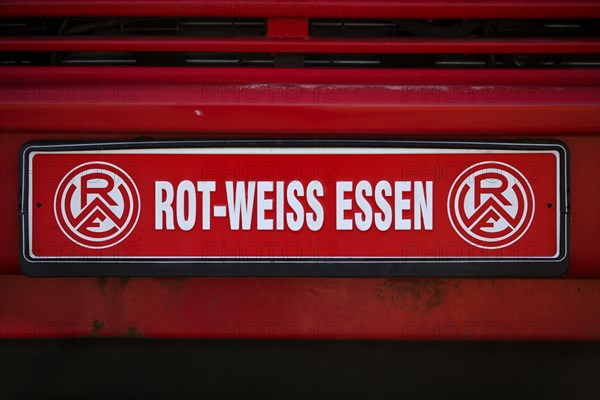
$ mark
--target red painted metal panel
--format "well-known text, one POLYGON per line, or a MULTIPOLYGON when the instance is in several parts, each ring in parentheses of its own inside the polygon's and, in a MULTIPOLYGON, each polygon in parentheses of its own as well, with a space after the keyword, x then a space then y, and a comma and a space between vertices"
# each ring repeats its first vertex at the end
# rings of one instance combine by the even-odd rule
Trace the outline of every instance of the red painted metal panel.
POLYGON ((571 237, 570 276, 596 278, 587 280, 441 279, 262 279, 34 279, 13 275, 0 276, 0 337, 77 337, 98 334, 161 337, 295 338, 444 339, 490 339, 600 340, 600 194, 600 70, 467 71, 463 70, 361 70, 98 68, 2 68, 0 91, 0 273, 18 274, 18 157, 20 146, 29 141, 105 140, 150 137, 161 139, 215 137, 340 137, 554 139, 564 141, 571 153, 571 237))
POLYGON ((525 2, 518 0, 464 0, 460 1, 444 0, 413 1, 385 0, 362 1, 358 0, 337 0, 325 2, 321 0, 160 0, 100 0, 92 2, 84 0, 4 0, 0 6, 0 16, 177 16, 288 17, 355 18, 571 18, 575 17, 591 18, 600 16, 600 6, 596 0, 537 0, 525 2))
POLYGON ((273 38, 306 38, 309 34, 309 22, 307 18, 269 18, 267 22, 267 36, 273 38))
POLYGON ((600 49, 600 40, 587 38, 570 38, 458 39, 406 39, 402 38, 391 40, 361 39, 346 39, 342 41, 329 39, 232 39, 152 38, 134 39, 126 37, 92 38, 65 37, 61 38, 40 38, 30 37, 24 38, 4 37, 0 43, 0 51, 123 51, 216 52, 299 53, 394 54, 409 53, 414 54, 466 53, 477 54, 517 54, 521 53, 532 54, 557 54, 598 53, 600 49))
POLYGON ((7 131, 76 131, 201 132, 230 132, 277 135, 316 133, 340 134, 427 133, 434 135, 503 134, 596 134, 600 128, 600 70, 579 71, 575 77, 569 70, 554 71, 530 70, 522 74, 511 71, 495 71, 491 77, 487 71, 418 70, 405 72, 378 70, 342 71, 282 69, 216 70, 123 68, 65 69, 55 68, 4 68, 2 72, 6 84, 2 86, 2 130, 7 131))
POLYGON ((177 279, 34 279, 21 276, 0 276, 0 337, 34 338, 100 336, 228 338, 291 339, 395 339, 420 340, 600 340, 600 280, 420 279, 209 278, 177 279))
POLYGON ((545 86, 558 87, 577 87, 600 86, 600 69, 495 69, 491 74, 489 69, 366 69, 314 68, 209 68, 118 67, 92 66, 84 68, 62 67, 13 67, 2 67, 3 86, 8 90, 12 86, 18 87, 22 84, 36 84, 41 87, 51 83, 74 84, 80 86, 87 84, 94 85, 102 83, 127 84, 210 84, 267 83, 292 84, 303 83, 317 85, 351 85, 355 86, 368 85, 379 87, 385 85, 462 86, 498 86, 517 85, 527 87, 545 86))

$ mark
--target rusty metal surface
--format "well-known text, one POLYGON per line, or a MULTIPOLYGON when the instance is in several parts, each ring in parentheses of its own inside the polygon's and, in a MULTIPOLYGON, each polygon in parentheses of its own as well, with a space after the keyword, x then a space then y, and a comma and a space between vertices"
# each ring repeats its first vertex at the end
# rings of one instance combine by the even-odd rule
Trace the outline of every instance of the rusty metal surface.
POLYGON ((190 278, 170 279, 148 278, 36 279, 13 275, 0 276, 0 338, 112 337, 158 338, 171 337, 258 339, 365 339, 446 340, 600 340, 600 280, 474 279, 334 279, 312 278, 190 278))

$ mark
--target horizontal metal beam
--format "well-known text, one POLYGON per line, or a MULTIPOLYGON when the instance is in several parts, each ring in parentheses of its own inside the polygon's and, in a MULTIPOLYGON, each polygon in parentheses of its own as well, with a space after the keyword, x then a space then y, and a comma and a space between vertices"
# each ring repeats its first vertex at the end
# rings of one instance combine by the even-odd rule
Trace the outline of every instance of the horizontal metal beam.
POLYGON ((109 278, 34 279, 20 276, 0 276, 0 338, 107 337, 111 336, 156 338, 173 337, 252 339, 386 339, 411 340, 600 340, 600 315, 598 311, 600 280, 480 279, 420 279, 244 278, 183 278, 179 279, 109 278))
POLYGON ((7 66, 0 69, 1 86, 28 84, 44 85, 61 84, 93 85, 103 83, 113 84, 118 83, 185 85, 190 84, 246 84, 259 83, 341 85, 357 86, 416 85, 451 85, 497 86, 514 85, 528 87, 542 86, 589 87, 600 87, 600 69, 496 69, 491 74, 489 69, 416 69, 365 69, 351 68, 347 69, 333 68, 217 68, 213 67, 199 68, 175 67, 118 67, 92 66, 84 68, 79 67, 41 66, 7 66))
POLYGON ((128 68, 62 69, 15 67, 0 70, 4 82, 0 109, 3 131, 87 132, 92 131, 190 132, 301 133, 392 133, 396 132, 445 135, 488 133, 508 133, 550 134, 563 133, 596 134, 600 128, 600 99, 599 70, 579 71, 575 74, 568 70, 549 72, 531 69, 525 74, 513 74, 509 71, 457 71, 435 70, 396 71, 364 70, 347 72, 356 80, 345 77, 346 70, 319 70, 308 73, 295 69, 224 69, 212 76, 213 69, 157 68, 128 68), (386 75, 396 75, 391 81, 384 81, 386 75))
POLYGON ((512 38, 436 39, 400 38, 391 40, 369 39, 279 39, 275 38, 263 39, 213 39, 181 38, 81 37, 4 37, 0 42, 0 51, 10 52, 45 51, 115 51, 138 52, 208 52, 223 53, 232 52, 255 53, 303 53, 358 54, 445 54, 555 54, 600 53, 600 38, 512 38))
POLYGON ((139 16, 171 16, 244 17, 278 17, 291 18, 295 17, 318 18, 458 18, 466 19, 471 18, 595 18, 600 16, 600 6, 596 0, 533 0, 525 3, 519 0, 499 0, 495 1, 477 0, 425 0, 421 1, 383 0, 364 1, 356 0, 208 0, 204 1, 184 0, 177 1, 159 0, 114 0, 90 2, 85 0, 4 0, 0 5, 0 16, 47 16, 122 16, 126 17, 139 16))

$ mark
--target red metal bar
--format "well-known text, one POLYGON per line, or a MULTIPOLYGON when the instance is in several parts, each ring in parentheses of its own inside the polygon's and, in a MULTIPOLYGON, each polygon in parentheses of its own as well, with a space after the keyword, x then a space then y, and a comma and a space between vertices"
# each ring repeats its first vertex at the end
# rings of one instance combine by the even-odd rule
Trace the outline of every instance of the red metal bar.
MULTIPOLYGON (((425 134, 454 137, 458 134, 473 136, 491 133, 553 135, 572 132, 593 135, 597 133, 600 125, 598 111, 597 90, 565 90, 540 88, 535 91, 525 92, 519 87, 504 87, 500 91, 462 88, 451 88, 451 93, 441 88, 378 88, 374 90, 333 87, 318 89, 302 86, 284 86, 271 88, 272 96, 248 86, 221 85, 217 87, 182 88, 178 93, 165 93, 166 87, 155 86, 150 88, 108 85, 82 88, 75 103, 60 103, 50 106, 34 100, 13 96, 0 107, 3 131, 71 132, 114 131, 154 133, 168 131, 184 133, 233 132, 251 134, 269 134, 279 136, 317 132, 329 134, 390 134, 400 131, 417 135, 425 134), (449 102, 457 98, 465 102, 469 95, 480 97, 477 105, 449 102), (248 99, 261 99, 261 103, 255 104, 239 100, 243 95, 248 99), (105 100, 116 95, 120 103, 105 100), (269 104, 269 96, 276 98, 277 103, 269 104), (402 96, 406 99, 401 106, 397 103, 402 96), (564 98, 568 98, 569 106, 564 105, 564 98), (342 118, 346 121, 343 126, 338 123, 342 118), (471 121, 466 127, 464 121, 471 121)), ((25 88, 26 92, 48 96, 53 92, 62 97, 67 89, 59 86, 25 88)))
POLYGON ((83 0, 5 0, 0 5, 0 16, 102 16, 175 16, 231 17, 338 18, 509 18, 595 18, 600 16, 600 6, 596 0, 539 0, 524 2, 517 0, 499 0, 495 1, 475 0, 464 0, 460 1, 444 0, 415 1, 385 0, 362 1, 358 0, 337 0, 325 2, 321 0, 177 0, 104 0, 91 2, 83 0))
POLYGON ((269 18, 267 22, 267 36, 271 38, 305 38, 309 36, 309 22, 307 18, 269 18))
POLYGON ((322 39, 283 39, 279 38, 259 39, 244 39, 142 38, 133 39, 126 37, 98 38, 67 37, 53 38, 29 37, 25 38, 5 37, 0 42, 0 51, 137 51, 141 52, 148 51, 182 52, 186 51, 205 52, 310 53, 337 53, 360 54, 370 53, 383 54, 406 53, 421 54, 460 53, 484 54, 495 53, 520 54, 551 54, 600 53, 600 40, 595 38, 524 38, 502 39, 495 38, 475 39, 417 39, 413 38, 388 40, 366 39, 346 39, 342 40, 322 39))
POLYGON ((7 88, 11 85, 30 84, 44 85, 49 84, 88 84, 93 85, 105 83, 166 84, 171 85, 200 84, 204 83, 217 84, 268 83, 283 84, 348 85, 353 86, 372 85, 378 87, 385 85, 404 85, 497 86, 516 85, 525 87, 546 86, 575 87, 591 87, 600 86, 600 69, 513 69, 509 70, 497 69, 490 73, 490 69, 387 69, 379 68, 375 70, 363 69, 313 68, 210 68, 118 67, 92 66, 84 68, 64 67, 13 67, 7 66, 0 69, 3 86, 7 88))
POLYGON ((430 279, 201 278, 187 279, 33 279, 20 276, 0 276, 0 337, 41 338, 100 336, 288 339, 391 339, 414 340, 600 340, 600 280, 430 279))
MULTIPOLYGON (((588 80, 576 78, 570 83, 572 72, 567 70, 552 72, 530 70, 526 76, 538 75, 532 82, 524 85, 510 83, 511 71, 497 72, 483 84, 484 75, 476 73, 474 78, 454 76, 448 71, 440 70, 386 73, 397 76, 394 83, 371 79, 371 87, 357 84, 339 84, 318 76, 327 72, 320 70, 309 73, 293 69, 275 70, 271 69, 231 70, 219 72, 218 77, 211 77, 212 69, 202 70, 123 68, 106 68, 94 78, 94 69, 83 74, 92 81, 82 81, 77 76, 81 70, 71 69, 71 78, 54 69, 2 69, 4 81, 1 110, 3 131, 43 131, 83 132, 96 131, 161 132, 227 132, 273 134, 284 132, 291 134, 314 132, 334 134, 362 133, 377 134, 405 132, 414 134, 463 135, 487 133, 508 134, 554 134, 567 133, 596 134, 600 128, 600 87, 597 69, 583 74, 588 80), (306 76, 306 82, 282 83, 296 73, 306 76), (117 76, 125 70, 125 76, 138 75, 134 80, 126 81, 117 76), (186 82, 184 77, 195 73, 194 83, 186 82), (261 80, 265 75, 271 75, 265 82, 261 80), (318 81, 321 86, 316 86, 312 80, 318 81), (503 82, 500 87, 492 82, 503 82), (200 118, 196 110, 202 110, 200 118), (261 84, 270 82, 268 87, 261 84), (72 87, 77 89, 69 94, 72 87)), ((339 80, 349 82, 345 71, 335 70, 339 80)), ((362 69, 362 74, 387 74, 379 70, 369 73, 362 69)), ((525 76, 516 74, 517 81, 525 76)), ((474 73, 462 71, 465 76, 474 73)))

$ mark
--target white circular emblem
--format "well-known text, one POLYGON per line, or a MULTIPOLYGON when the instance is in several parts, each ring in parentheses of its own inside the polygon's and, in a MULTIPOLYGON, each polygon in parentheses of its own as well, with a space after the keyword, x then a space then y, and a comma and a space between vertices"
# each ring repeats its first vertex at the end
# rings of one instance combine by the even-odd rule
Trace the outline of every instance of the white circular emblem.
POLYGON ((530 226, 534 216, 535 202, 534 194, 529 183, 522 173, 515 168, 505 163, 493 161, 489 161, 476 164, 468 168, 457 177, 450 190, 448 198, 448 213, 450 221, 456 232, 467 242, 477 247, 487 249, 497 249, 511 245, 523 236, 530 226))
POLYGON ((139 217, 140 209, 140 197, 136 186, 130 176, 123 170, 115 165, 99 161, 95 161, 82 164, 69 171, 58 185, 55 195, 54 204, 54 213, 59 226, 63 233, 72 241, 86 248, 100 249, 113 246, 125 239, 131 232, 135 226, 139 217))

